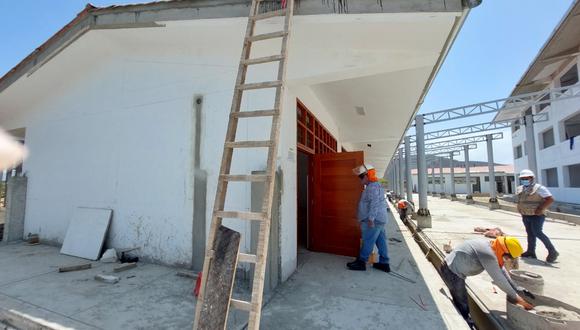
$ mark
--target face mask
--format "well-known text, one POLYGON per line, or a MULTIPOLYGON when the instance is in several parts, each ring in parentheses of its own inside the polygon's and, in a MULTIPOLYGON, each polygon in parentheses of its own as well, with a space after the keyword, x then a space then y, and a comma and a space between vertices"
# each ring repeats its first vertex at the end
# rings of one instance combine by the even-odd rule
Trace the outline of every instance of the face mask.
POLYGON ((529 186, 531 184, 531 180, 527 179, 521 179, 520 182, 523 186, 529 186))

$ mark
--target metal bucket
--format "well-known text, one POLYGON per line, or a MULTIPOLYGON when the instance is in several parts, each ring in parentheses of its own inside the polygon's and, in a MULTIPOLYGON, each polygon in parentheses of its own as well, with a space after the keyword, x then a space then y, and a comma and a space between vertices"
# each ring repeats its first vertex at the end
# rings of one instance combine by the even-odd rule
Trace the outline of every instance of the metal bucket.
MULTIPOLYGON (((532 311, 526 311, 521 307, 506 301, 507 307, 507 317, 513 329, 530 330, 560 330, 565 329, 580 330, 580 320, 568 320, 537 314, 532 311)), ((547 306, 557 308, 563 308, 569 311, 574 312, 580 315, 580 309, 559 301, 555 299, 539 295, 535 295, 535 299, 526 299, 535 306, 547 306)))
POLYGON ((510 275, 513 281, 520 286, 524 287, 531 292, 535 294, 543 295, 544 280, 542 276, 538 274, 532 272, 521 270, 510 270, 510 275))

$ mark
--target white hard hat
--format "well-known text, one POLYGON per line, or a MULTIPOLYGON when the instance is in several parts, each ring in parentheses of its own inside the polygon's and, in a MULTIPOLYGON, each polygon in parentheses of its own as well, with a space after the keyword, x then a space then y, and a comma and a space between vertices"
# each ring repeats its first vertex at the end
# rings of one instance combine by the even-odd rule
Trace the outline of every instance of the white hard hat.
POLYGON ((521 171, 519 175, 519 178, 524 177, 535 177, 534 172, 528 169, 525 169, 521 171))
POLYGON ((364 164, 357 167, 352 170, 355 175, 359 175, 369 172, 367 171, 375 168, 371 165, 369 164, 364 164))

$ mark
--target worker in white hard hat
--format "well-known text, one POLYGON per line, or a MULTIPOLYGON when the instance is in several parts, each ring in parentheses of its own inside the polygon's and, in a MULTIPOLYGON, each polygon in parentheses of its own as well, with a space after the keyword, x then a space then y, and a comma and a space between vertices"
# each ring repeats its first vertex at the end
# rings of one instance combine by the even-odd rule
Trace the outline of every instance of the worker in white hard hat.
POLYGON ((543 226, 545 219, 545 210, 552 204, 554 200, 550 191, 544 186, 536 182, 535 175, 530 169, 523 169, 519 175, 519 180, 520 186, 516 188, 517 204, 518 210, 522 217, 527 234, 527 249, 522 255, 522 257, 531 258, 537 258, 535 250, 536 246, 536 238, 540 239, 548 251, 546 261, 550 263, 555 262, 559 254, 549 239, 543 231, 543 226))
POLYGON ((376 243, 379 253, 379 262, 372 264, 374 268, 390 273, 390 269, 387 246, 387 237, 385 227, 388 220, 386 199, 384 191, 376 175, 376 171, 372 165, 364 164, 352 170, 359 177, 361 184, 365 187, 362 193, 358 204, 357 217, 361 228, 363 245, 358 256, 355 261, 347 263, 348 270, 366 270, 366 264, 373 249, 376 243))

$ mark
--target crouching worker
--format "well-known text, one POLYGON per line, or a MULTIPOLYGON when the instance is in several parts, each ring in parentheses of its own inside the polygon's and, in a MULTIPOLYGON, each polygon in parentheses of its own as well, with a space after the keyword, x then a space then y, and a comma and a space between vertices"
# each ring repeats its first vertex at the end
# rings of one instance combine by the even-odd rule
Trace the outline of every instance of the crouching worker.
POLYGON ((517 292, 527 293, 525 289, 517 287, 510 277, 506 269, 505 265, 510 264, 522 254, 523 250, 519 242, 516 238, 508 236, 500 236, 490 242, 488 239, 475 239, 466 241, 457 246, 446 258, 441 268, 441 273, 444 280, 450 291, 455 305, 459 310, 463 317, 472 325, 472 321, 469 315, 468 299, 465 281, 466 277, 479 274, 485 270, 490 275, 494 282, 500 289, 506 293, 508 301, 522 306, 527 310, 533 309, 533 305, 525 301, 517 292))
POLYGON ((404 199, 401 199, 397 204, 397 209, 399 213, 400 217, 400 220, 404 221, 407 219, 407 215, 413 214, 412 213, 414 209, 412 204, 408 201, 404 199))
POLYGON ((386 272, 390 272, 387 244, 387 240, 385 227, 388 220, 387 215, 387 208, 384 191, 376 175, 376 170, 371 165, 365 164, 352 170, 359 178, 364 188, 359 201, 357 213, 357 218, 360 224, 363 244, 359 254, 355 261, 348 263, 347 266, 350 270, 366 270, 366 263, 376 243, 380 256, 379 263, 374 263, 373 267, 386 272))

